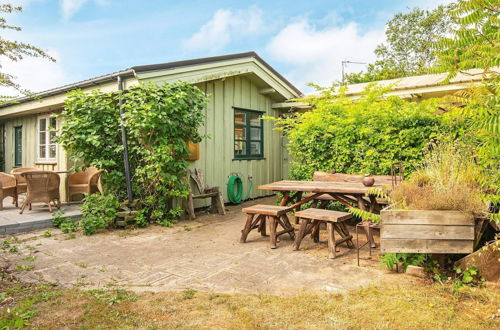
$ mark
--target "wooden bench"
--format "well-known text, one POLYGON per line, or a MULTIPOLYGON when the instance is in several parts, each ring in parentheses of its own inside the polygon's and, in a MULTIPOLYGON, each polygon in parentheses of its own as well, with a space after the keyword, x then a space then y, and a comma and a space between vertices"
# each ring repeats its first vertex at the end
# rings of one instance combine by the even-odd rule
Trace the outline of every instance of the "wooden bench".
POLYGON ((247 214, 247 219, 244 227, 242 231, 240 242, 245 243, 248 235, 253 229, 258 228, 258 232, 260 232, 262 236, 266 236, 266 220, 269 219, 270 245, 271 249, 277 248, 276 247, 277 238, 283 234, 288 233, 293 240, 295 237, 294 229, 289 220, 286 213, 292 210, 292 208, 286 206, 266 205, 258 204, 242 209, 242 212, 247 214), (278 224, 284 229, 282 231, 276 232, 278 224))
POLYGON ((299 250, 303 238, 310 233, 314 241, 315 242, 319 242, 319 231, 321 223, 326 223, 328 238, 329 258, 336 258, 336 246, 344 242, 351 248, 355 246, 352 241, 353 236, 349 233, 344 221, 345 221, 353 217, 350 213, 328 210, 311 208, 303 211, 295 212, 296 219, 300 219, 300 228, 294 243, 294 249, 299 250), (335 231, 337 231, 342 238, 335 240, 335 231))

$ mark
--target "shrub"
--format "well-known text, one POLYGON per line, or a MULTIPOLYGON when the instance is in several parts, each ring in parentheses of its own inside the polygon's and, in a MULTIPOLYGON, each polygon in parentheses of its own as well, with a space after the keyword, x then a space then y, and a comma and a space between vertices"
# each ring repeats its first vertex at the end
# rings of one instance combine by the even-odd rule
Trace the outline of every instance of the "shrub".
POLYGON ((102 229, 108 227, 115 219, 117 215, 117 211, 120 204, 118 200, 114 195, 108 194, 103 195, 99 194, 86 195, 81 209, 82 215, 81 226, 85 235, 91 235, 102 229))
POLYGON ((355 174, 389 174, 392 164, 398 160, 410 164, 420 161, 422 157, 422 150, 441 129, 442 117, 435 114, 438 104, 436 99, 419 102, 408 102, 396 97, 382 98, 384 91, 370 86, 360 98, 354 101, 341 94, 337 96, 330 90, 325 90, 320 96, 305 99, 314 106, 312 111, 290 115, 275 120, 278 129, 283 130, 289 141, 288 147, 292 160, 291 178, 302 180, 311 178, 314 171, 333 171, 355 174))
POLYGON ((59 133, 58 141, 65 149, 71 159, 85 166, 93 166, 104 170, 102 181, 106 193, 113 194, 121 200, 125 199, 126 193, 123 159, 123 147, 121 138, 120 119, 118 104, 121 98, 129 146, 129 157, 132 174, 132 185, 134 196, 140 201, 136 205, 143 212, 145 224, 152 220, 168 218, 172 198, 187 196, 188 190, 184 179, 188 165, 186 159, 190 152, 185 141, 200 142, 202 137, 197 130, 203 122, 203 111, 207 98, 201 90, 187 83, 179 82, 174 84, 157 85, 151 84, 135 86, 121 92, 104 93, 99 91, 88 93, 79 90, 68 93, 62 114, 64 124, 59 133))

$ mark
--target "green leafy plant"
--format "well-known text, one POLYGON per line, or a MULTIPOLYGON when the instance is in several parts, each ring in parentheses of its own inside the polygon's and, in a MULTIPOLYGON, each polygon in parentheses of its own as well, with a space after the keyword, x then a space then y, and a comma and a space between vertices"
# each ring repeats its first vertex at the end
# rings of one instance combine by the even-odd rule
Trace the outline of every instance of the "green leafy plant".
POLYGON ((425 262, 427 258, 427 254, 403 253, 387 253, 380 258, 380 262, 384 265, 390 270, 394 270, 394 266, 401 264, 404 271, 406 271, 407 267, 411 265, 414 266, 421 266, 425 262))
MULTIPOLYGON (((421 161, 423 149, 436 134, 443 129, 443 117, 435 114, 438 100, 426 100, 418 103, 406 101, 396 97, 382 98, 387 89, 369 86, 358 100, 350 100, 341 90, 339 95, 335 89, 323 89, 319 95, 301 100, 312 105, 313 109, 304 113, 296 113, 280 118, 266 118, 275 122, 276 128, 284 132, 289 142, 287 147, 292 158, 291 179, 310 180, 314 171, 335 171, 340 173, 386 175, 390 173, 391 165, 398 160, 408 165, 421 161)), ((410 165, 405 168, 407 174, 413 169, 410 165)))
POLYGON ((124 200, 126 195, 123 159, 123 148, 120 130, 119 100, 121 100, 124 114, 123 122, 126 127, 129 146, 129 156, 132 173, 132 185, 134 196, 139 202, 136 207, 143 213, 135 220, 140 227, 152 221, 170 221, 169 214, 172 199, 187 196, 188 190, 185 180, 188 163, 186 159, 190 152, 185 141, 200 142, 202 138, 198 129, 203 122, 203 113, 207 100, 205 93, 188 83, 179 82, 165 85, 145 84, 131 87, 124 91, 108 93, 97 91, 86 93, 79 91, 73 91, 68 94, 63 111, 61 115, 65 123, 59 132, 58 142, 64 147, 71 159, 87 166, 94 166, 105 171, 102 177, 102 182, 106 193, 115 195, 120 200, 124 200))
POLYGON ((118 200, 114 195, 108 194, 103 195, 96 193, 97 194, 86 195, 81 210, 82 213, 81 226, 85 235, 91 235, 102 229, 107 228, 116 218, 118 208, 120 204, 118 200))
POLYGON ((66 219, 62 224, 61 222, 60 228, 63 233, 72 233, 78 231, 79 227, 78 222, 70 218, 66 218, 66 219))

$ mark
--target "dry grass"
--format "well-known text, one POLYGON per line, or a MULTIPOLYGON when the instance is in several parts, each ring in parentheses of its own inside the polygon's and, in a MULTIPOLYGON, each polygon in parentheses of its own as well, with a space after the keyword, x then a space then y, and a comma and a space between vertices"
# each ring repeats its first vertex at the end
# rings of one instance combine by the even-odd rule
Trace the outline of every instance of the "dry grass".
POLYGON ((312 295, 308 294, 288 296, 201 293, 196 291, 134 294, 113 291, 101 292, 92 292, 75 289, 61 290, 49 300, 40 302, 34 306, 40 313, 31 320, 33 328, 50 329, 62 328, 73 329, 110 329, 114 328, 127 329, 170 329, 174 328, 205 329, 258 329, 281 328, 299 329, 314 328, 358 329, 362 328, 419 329, 425 328, 442 329, 446 328, 461 329, 493 329, 499 327, 498 303, 500 299, 500 292, 489 289, 468 289, 459 294, 453 294, 450 288, 437 285, 431 285, 418 282, 414 286, 374 287, 353 291, 344 295, 312 295))
POLYGON ((481 200, 479 190, 465 186, 451 186, 446 189, 440 189, 431 185, 419 185, 410 182, 398 185, 391 194, 392 199, 395 201, 398 207, 419 210, 455 210, 480 214, 486 211, 486 204, 481 200))
POLYGON ((404 208, 426 210, 456 210, 480 214, 486 211, 486 205, 481 199, 481 190, 478 182, 482 180, 479 166, 475 164, 473 155, 467 150, 453 144, 437 145, 425 158, 423 166, 413 174, 409 181, 402 184, 395 188, 391 195, 398 207, 404 208))

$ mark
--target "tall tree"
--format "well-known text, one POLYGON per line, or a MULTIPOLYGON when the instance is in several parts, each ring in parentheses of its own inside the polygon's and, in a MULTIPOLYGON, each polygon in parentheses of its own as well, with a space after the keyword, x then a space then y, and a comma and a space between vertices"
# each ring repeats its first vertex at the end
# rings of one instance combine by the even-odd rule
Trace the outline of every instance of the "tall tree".
MULTIPOLYGON (((32 57, 45 58, 51 61, 55 61, 55 59, 49 55, 43 50, 37 47, 27 43, 8 40, 0 36, 0 61, 4 61, 7 60, 16 62, 21 60, 25 57, 32 57)), ((2 67, 1 62, 0 63, 0 86, 13 88, 19 92, 25 94, 29 92, 23 89, 19 84, 15 82, 15 76, 1 71, 2 67)), ((22 7, 9 4, 2 4, 0 7, 0 15, 9 14, 22 11, 22 7)), ((2 31, 6 30, 21 31, 21 27, 8 24, 6 18, 0 16, 0 30, 2 31)), ((6 98, 0 96, 0 101, 6 98)))
POLYGON ((444 6, 440 6, 431 11, 415 8, 407 13, 397 13, 386 25, 386 40, 383 44, 378 45, 374 52, 378 59, 373 63, 369 64, 366 72, 355 73, 346 75, 346 83, 353 83, 366 82, 422 74, 427 69, 432 66, 436 59, 431 45, 435 42, 449 30, 451 26, 451 21, 448 13, 449 8, 444 6))
MULTIPOLYGON (((434 46, 437 57, 437 61, 435 69, 438 72, 449 72, 448 79, 453 78, 457 73, 472 74, 466 70, 478 68, 484 69, 475 73, 482 75, 482 83, 467 90, 458 93, 451 98, 457 103, 466 105, 456 109, 461 115, 471 117, 473 122, 471 130, 481 138, 481 142, 478 148, 478 160, 490 174, 493 187, 496 191, 496 195, 489 197, 500 206, 500 76, 499 72, 500 60, 500 0, 458 0, 452 7, 450 13, 457 26, 452 30, 450 35, 440 39, 434 46)), ((500 222, 500 214, 497 213, 491 217, 500 222)))

